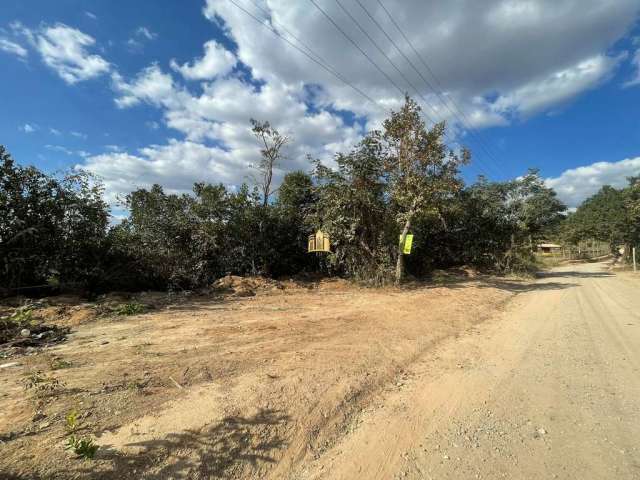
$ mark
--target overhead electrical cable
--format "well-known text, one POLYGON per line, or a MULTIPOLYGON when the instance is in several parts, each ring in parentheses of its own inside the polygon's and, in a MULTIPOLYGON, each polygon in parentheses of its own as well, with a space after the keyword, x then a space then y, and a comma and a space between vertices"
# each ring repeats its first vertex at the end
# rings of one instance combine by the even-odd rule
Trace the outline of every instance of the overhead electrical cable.
POLYGON ((234 0, 228 0, 236 7, 251 18, 301 53, 326 71, 334 76, 369 101, 386 112, 387 110, 358 87, 354 85, 346 79, 331 67, 308 53, 278 32, 275 28, 264 22, 240 5, 234 0))
MULTIPOLYGON (((406 91, 399 87, 395 81, 367 54, 353 38, 346 33, 328 13, 317 4, 315 0, 309 0, 350 43, 374 66, 401 94, 403 97, 406 93, 406 91)), ((458 143, 448 135, 445 130, 444 135, 451 143, 458 143)), ((424 114, 427 119, 434 124, 438 122, 436 121, 423 111, 424 114)))
POLYGON ((405 96, 405 91, 397 85, 395 81, 354 41, 335 21, 328 13, 317 4, 315 0, 309 0, 333 25, 366 59, 397 89, 402 96, 405 96))
POLYGON ((474 128, 472 123, 464 111, 453 98, 445 96, 441 91, 444 91, 441 83, 436 75, 418 51, 388 10, 384 5, 381 0, 377 0, 380 6, 416 56, 420 61, 432 78, 436 84, 437 88, 430 82, 429 82, 415 65, 404 53, 386 31, 369 11, 362 3, 361 0, 356 0, 357 2, 371 20, 383 33, 396 49, 417 73, 425 83, 437 96, 443 104, 473 136, 481 147, 488 158, 495 164, 495 168, 500 171, 499 163, 478 130, 474 128), (449 105, 449 101, 453 107, 455 113, 449 105))
MULTIPOLYGON (((251 0, 255 7, 262 11, 269 18, 270 22, 276 24, 292 38, 305 48, 300 47, 283 35, 270 24, 262 20, 234 0, 228 0, 238 9, 292 47, 298 51, 329 73, 337 78, 382 111, 389 114, 389 108, 374 99, 347 79, 334 68, 321 56, 280 23, 270 18, 269 12, 258 6, 254 0, 251 0)), ((372 60, 326 13, 312 0, 310 0, 331 22, 373 65, 385 76, 400 93, 404 96, 405 92, 372 60)), ((452 142, 451 138, 444 132, 445 136, 452 142)), ((436 123, 434 120, 427 116, 431 122, 436 123)))
MULTIPOLYGON (((402 78, 415 92, 418 96, 422 98, 426 106, 430 108, 432 112, 437 118, 439 114, 433 107, 431 107, 426 99, 390 58, 371 36, 362 26, 357 20, 343 5, 339 0, 335 0, 338 5, 360 30, 386 59, 402 78)), ((434 123, 437 123, 433 119, 429 119, 434 123)))

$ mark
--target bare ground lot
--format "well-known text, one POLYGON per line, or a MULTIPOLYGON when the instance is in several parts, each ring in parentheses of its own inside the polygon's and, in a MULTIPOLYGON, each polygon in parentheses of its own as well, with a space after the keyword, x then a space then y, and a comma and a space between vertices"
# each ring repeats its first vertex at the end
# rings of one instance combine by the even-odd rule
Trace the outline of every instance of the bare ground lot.
POLYGON ((370 408, 380 390, 402 388, 408 366, 446 337, 459 335, 495 313, 513 293, 528 286, 515 281, 470 280, 441 287, 422 286, 408 291, 361 289, 343 282, 327 282, 314 289, 295 288, 263 293, 247 298, 199 299, 147 314, 79 324, 68 341, 36 355, 7 359, 22 365, 0 370, 0 433, 5 438, 0 447, 0 468, 19 477, 68 478, 123 478, 123 474, 147 478, 260 478, 272 471, 284 472, 323 453, 351 426, 363 409, 370 408), (65 430, 64 414, 74 408, 82 413, 85 432, 97 435, 101 447, 94 461, 79 461, 63 449, 65 430), (65 382, 59 393, 41 401, 23 387, 24 375, 38 369, 65 382), (70 368, 51 371, 52 359, 69 362, 70 368))
POLYGON ((340 282, 328 282, 310 290, 298 287, 264 292, 253 297, 195 298, 149 314, 80 323, 66 342, 34 355, 4 359, 21 365, 0 369, 0 471, 8 478, 202 479, 211 478, 335 479, 450 478, 640 478, 640 371, 639 283, 634 276, 609 274, 601 264, 562 266, 538 281, 459 279, 442 286, 423 285, 405 289, 362 289, 340 282), (94 435, 101 446, 94 460, 80 460, 64 450, 65 414, 74 407, 82 414, 80 433, 94 435), (23 386, 26 373, 40 370, 64 383, 51 397, 38 398, 23 386), (69 368, 51 370, 62 359, 69 368))

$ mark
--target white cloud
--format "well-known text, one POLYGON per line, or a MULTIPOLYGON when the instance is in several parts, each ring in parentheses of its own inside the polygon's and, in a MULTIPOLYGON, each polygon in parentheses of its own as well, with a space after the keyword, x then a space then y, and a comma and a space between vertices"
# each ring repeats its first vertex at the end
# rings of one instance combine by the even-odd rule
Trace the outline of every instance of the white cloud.
POLYGON ((25 124, 19 127, 19 130, 25 133, 32 133, 39 129, 38 125, 26 123, 25 124))
POLYGON ((79 30, 60 23, 50 26, 45 25, 35 31, 25 27, 20 22, 14 22, 11 27, 17 32, 25 36, 40 54, 45 64, 55 71, 66 83, 72 84, 96 77, 110 70, 110 64, 99 55, 89 53, 87 49, 95 45, 95 39, 79 30))
POLYGON ((98 16, 93 13, 89 11, 86 11, 84 12, 87 17, 92 19, 93 20, 97 20, 98 16))
POLYGON ((85 140, 87 139, 87 135, 83 133, 76 131, 71 131, 70 134, 71 135, 77 138, 79 138, 85 140))
POLYGON ((136 35, 147 39, 148 40, 153 40, 157 38, 157 34, 153 32, 149 29, 147 27, 141 26, 135 31, 136 35))
MULTIPOLYGON (((591 88, 608 77, 617 60, 606 57, 607 49, 628 30, 638 11, 638 0, 538 0, 506 1, 502 0, 443 2, 387 0, 385 6, 438 77, 443 89, 478 126, 509 124, 511 112, 526 114, 551 108, 591 88), (473 101, 479 98, 496 100, 473 101)), ((231 3, 221 0, 208 0, 204 12, 209 19, 217 22, 221 19, 238 48, 237 55, 258 78, 292 84, 298 82, 321 84, 327 93, 325 99, 337 107, 373 117, 377 114, 357 94, 264 28, 231 3)), ((384 105, 393 104, 399 93, 336 29, 319 11, 305 3, 291 3, 280 0, 261 3, 263 10, 245 4, 251 13, 295 43, 290 33, 301 39, 347 79, 384 105)), ((367 30, 389 57, 435 109, 437 117, 453 120, 449 109, 438 107, 438 100, 418 74, 358 5, 349 3, 348 10, 367 30)), ((323 3, 323 9, 404 89, 416 96, 411 86, 405 82, 338 6, 332 2, 323 3)), ((381 7, 374 2, 365 4, 369 12, 429 80, 429 74, 406 44, 381 7)))
POLYGON ((189 141, 170 140, 168 144, 161 146, 151 146, 140 150, 138 154, 112 153, 93 156, 88 158, 85 163, 77 167, 91 172, 98 176, 105 184, 107 200, 114 204, 118 195, 127 193, 136 188, 147 188, 156 183, 163 185, 168 192, 178 192, 183 193, 191 191, 195 180, 215 183, 222 182, 229 183, 236 179, 236 169, 246 170, 246 166, 234 159, 232 154, 220 148, 209 147, 189 141))
POLYGON ((44 146, 49 150, 63 153, 67 155, 74 155, 74 152, 66 147, 59 145, 54 145, 48 144, 44 146))
MULTIPOLYGON (((228 2, 221 0, 207 0, 204 15, 221 26, 235 47, 233 53, 212 39, 203 45, 204 55, 181 64, 174 60, 170 67, 185 79, 200 81, 196 87, 154 63, 129 79, 114 71, 111 75, 116 105, 125 109, 145 102, 159 109, 165 125, 183 136, 136 152, 110 152, 88 158, 87 167, 104 177, 112 195, 157 182, 177 191, 188 191, 194 181, 219 181, 236 185, 246 179, 248 164, 254 163, 260 151, 249 127, 249 118, 267 120, 294 139, 276 176, 294 168, 308 169, 306 153, 329 160, 335 151, 344 151, 360 139, 363 130, 378 127, 390 108, 399 108, 403 98, 319 12, 307 4, 274 0, 260 3, 260 8, 243 3, 261 21, 296 43, 291 33, 301 39, 342 76, 377 102, 372 104, 228 2), (232 71, 240 61, 253 79, 232 71), (337 110, 358 121, 349 128, 337 110)), ((413 54, 381 8, 374 2, 365 4, 369 12, 412 60, 423 75, 416 73, 356 2, 346 6, 411 82, 430 106, 424 111, 435 119, 449 119, 453 124, 452 132, 463 135, 464 128, 425 83, 422 76, 432 80, 421 62, 424 58, 437 76, 444 95, 455 101, 475 128, 509 124, 515 117, 555 111, 556 107, 607 80, 623 58, 606 52, 628 30, 638 9, 637 0, 553 0, 429 2, 386 0, 384 4, 420 53, 421 60, 413 54)), ((403 89, 415 93, 378 53, 338 6, 328 2, 322 6, 403 89)), ((143 34, 136 34, 136 41, 150 38, 143 34)))
POLYGON ((548 109, 570 99, 587 90, 595 87, 600 83, 606 80, 622 58, 621 57, 613 58, 602 55, 597 56, 583 60, 574 65, 551 74, 531 81, 506 94, 499 97, 490 107, 496 111, 503 113, 515 111, 526 116, 548 109))
POLYGON ((91 154, 84 150, 72 150, 66 147, 59 145, 54 145, 48 144, 44 146, 49 150, 58 152, 63 153, 70 156, 75 156, 84 158, 88 158, 91 154))
POLYGON ((306 95, 302 84, 291 86, 275 83, 268 83, 258 88, 236 77, 222 78, 202 85, 201 93, 196 95, 176 84, 171 74, 162 71, 158 65, 150 65, 129 82, 114 73, 113 86, 117 95, 115 101, 120 108, 127 108, 143 102, 159 107, 163 112, 166 125, 182 133, 186 140, 171 140, 167 145, 157 145, 141 150, 139 154, 111 153, 91 157, 85 167, 103 178, 108 190, 113 190, 110 199, 114 199, 116 194, 126 193, 137 186, 147 186, 159 182, 173 191, 189 191, 195 181, 223 182, 232 185, 237 185, 247 180, 248 166, 256 162, 259 155, 259 144, 251 133, 249 120, 253 118, 268 120, 283 133, 291 136, 293 140, 286 150, 286 158, 275 173, 277 181, 287 171, 294 169, 310 170, 311 166, 306 159, 307 153, 327 159, 336 152, 347 149, 360 139, 360 129, 347 126, 339 116, 327 111, 310 112, 305 102, 306 95), (204 141, 213 142, 215 146, 205 145, 204 141))
POLYGON ((58 130, 52 127, 50 127, 49 130, 50 133, 54 135, 59 136, 61 135, 61 132, 58 130))
POLYGON ((213 40, 204 43, 204 48, 205 52, 203 57, 195 60, 191 65, 187 63, 180 65, 174 60, 171 61, 171 67, 176 71, 180 72, 185 79, 192 80, 201 80, 212 79, 217 76, 221 76, 225 75, 231 71, 237 62, 236 58, 231 52, 227 50, 220 44, 213 40))
POLYGON ((560 199, 570 207, 576 207, 583 201, 597 192, 602 186, 608 185, 618 188, 627 186, 627 177, 640 175, 640 156, 615 162, 597 162, 590 165, 566 170, 560 176, 546 179, 547 186, 555 189, 560 199))
POLYGON ((178 94, 174 87, 173 80, 171 75, 163 73, 157 65, 151 65, 138 74, 138 76, 131 82, 125 81, 121 75, 117 73, 112 74, 112 81, 114 89, 119 95, 115 101, 118 107, 123 108, 129 107, 145 101, 158 106, 176 103, 178 94))
POLYGON ((624 84, 625 87, 629 87, 633 86, 640 85, 640 47, 635 53, 631 60, 632 65, 635 70, 634 78, 631 79, 624 84))
POLYGON ((0 38, 0 50, 17 56, 24 59, 28 56, 28 51, 24 47, 17 43, 6 38, 0 38))
POLYGON ((126 44, 129 49, 132 53, 142 53, 144 46, 144 42, 151 41, 157 38, 158 35, 145 26, 140 26, 134 31, 133 36, 128 39, 126 44))

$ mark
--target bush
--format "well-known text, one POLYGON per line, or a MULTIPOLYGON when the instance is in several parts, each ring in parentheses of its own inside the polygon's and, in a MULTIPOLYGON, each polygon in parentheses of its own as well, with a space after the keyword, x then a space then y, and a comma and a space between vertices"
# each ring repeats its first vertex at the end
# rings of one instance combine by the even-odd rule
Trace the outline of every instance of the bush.
POLYGON ((115 313, 120 316, 124 316, 137 315, 145 312, 145 305, 138 303, 126 303, 120 305, 116 308, 115 313))

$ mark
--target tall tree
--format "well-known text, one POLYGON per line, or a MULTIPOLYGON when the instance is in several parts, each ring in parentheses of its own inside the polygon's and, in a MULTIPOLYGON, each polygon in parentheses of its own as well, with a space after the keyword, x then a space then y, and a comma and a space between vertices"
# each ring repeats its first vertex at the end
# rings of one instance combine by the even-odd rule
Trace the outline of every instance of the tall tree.
POLYGON ((258 172, 259 177, 256 182, 262 194, 262 200, 263 206, 268 206, 269 198, 273 192, 271 188, 273 180, 274 169, 283 158, 283 147, 290 141, 289 137, 282 135, 267 121, 262 122, 251 118, 252 132, 261 144, 261 158, 259 162, 255 167, 258 172))
POLYGON ((382 138, 385 151, 385 173, 387 180, 389 194, 397 209, 396 219, 400 232, 400 242, 398 247, 395 274, 395 284, 401 283, 404 273, 404 264, 403 245, 416 215, 433 214, 437 215, 444 202, 463 186, 459 176, 459 167, 469 161, 470 155, 466 149, 458 156, 444 144, 445 123, 438 123, 428 132, 421 116, 421 109, 415 101, 407 96, 403 106, 398 112, 392 112, 390 118, 383 123, 384 130, 382 138))

